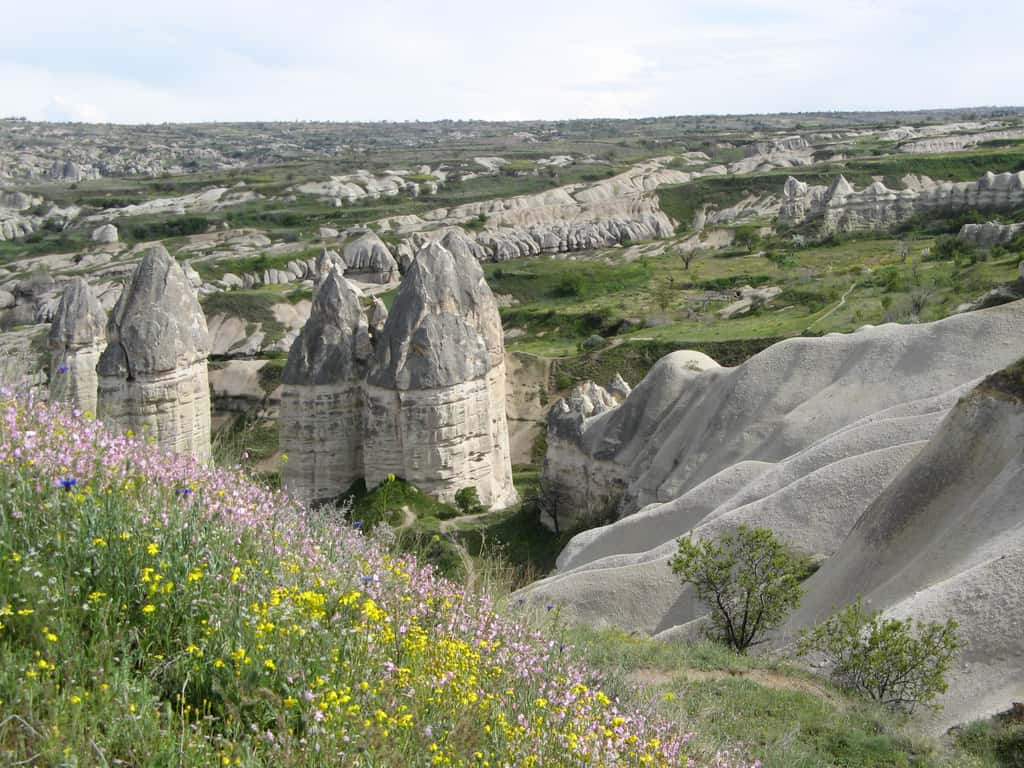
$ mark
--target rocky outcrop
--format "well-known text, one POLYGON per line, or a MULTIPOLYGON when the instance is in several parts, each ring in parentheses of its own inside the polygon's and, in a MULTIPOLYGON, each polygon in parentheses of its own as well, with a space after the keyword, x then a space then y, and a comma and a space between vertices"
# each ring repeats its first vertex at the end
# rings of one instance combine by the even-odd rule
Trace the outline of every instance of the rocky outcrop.
POLYGON ((983 224, 964 224, 958 234, 958 238, 965 243, 982 248, 991 248, 1010 243, 1016 236, 1024 231, 1024 223, 1010 224, 1003 224, 991 221, 983 224))
POLYGON ((449 502, 460 489, 475 486, 484 505, 500 509, 517 498, 512 482, 505 404, 505 371, 503 334, 497 306, 476 259, 456 255, 434 241, 419 252, 409 269, 379 339, 366 386, 364 463, 366 483, 371 488, 393 474, 449 502))
POLYGON ((282 471, 283 486, 295 497, 307 503, 332 500, 349 488, 355 480, 363 476, 363 384, 366 366, 371 350, 367 319, 353 286, 336 270, 329 270, 316 288, 309 318, 291 348, 283 374, 279 427, 281 448, 289 457, 282 471))
POLYGON ((743 147, 745 157, 752 157, 760 155, 766 155, 777 152, 783 152, 796 151, 808 149, 810 145, 804 138, 798 135, 795 135, 766 141, 756 142, 743 147))
POLYGON ((61 298, 50 328, 48 339, 51 358, 49 392, 51 401, 65 402, 84 412, 96 413, 98 386, 97 364, 106 345, 107 314, 84 278, 75 276, 67 285, 61 298))
POLYGON ((341 255, 345 265, 345 275, 352 279, 367 283, 383 284, 397 282, 400 278, 398 264, 385 244, 372 230, 368 230, 345 244, 341 255))
POLYGON ((792 639, 802 630, 862 596, 872 610, 884 610, 887 617, 943 622, 951 618, 959 622, 958 636, 966 645, 946 677, 949 689, 936 703, 942 708, 928 717, 931 729, 940 733, 956 723, 992 716, 1024 698, 1024 672, 1020 625, 1024 609, 1024 514, 1019 503, 1024 491, 1024 409, 1019 370, 1014 374, 996 374, 959 400, 928 442, 864 511, 836 553, 805 583, 806 597, 781 632, 780 644, 792 639))
POLYGON ((372 298, 370 306, 367 313, 367 320, 371 336, 374 341, 379 338, 382 333, 388 317, 389 312, 385 304, 380 298, 376 296, 372 298))
POLYGON ((557 402, 549 411, 547 429, 547 450, 543 464, 542 483, 548 504, 543 523, 556 530, 569 530, 584 525, 592 525, 614 518, 630 480, 628 472, 617 462, 613 461, 614 454, 608 450, 613 442, 602 435, 598 437, 600 417, 616 410, 621 403, 628 402, 630 406, 621 415, 643 420, 643 425, 652 426, 648 413, 664 410, 664 403, 649 401, 644 392, 666 388, 668 380, 678 385, 701 371, 719 367, 716 362, 702 353, 685 350, 670 354, 662 359, 635 391, 619 378, 614 379, 607 390, 589 381, 576 387, 568 397, 557 402))
POLYGON ((340 274, 344 274, 346 265, 340 254, 335 251, 324 248, 316 259, 313 275, 314 279, 318 282, 323 280, 331 271, 336 271, 340 274))
POLYGON ((417 246, 444 231, 443 237, 459 241, 446 243, 446 247, 458 249, 469 248, 478 260, 499 261, 548 253, 562 253, 615 246, 625 242, 659 239, 675 235, 675 223, 660 209, 657 197, 650 193, 662 185, 687 183, 701 175, 665 167, 670 158, 657 158, 637 165, 615 176, 590 184, 565 186, 535 194, 463 204, 452 208, 439 208, 419 216, 392 217, 378 222, 383 228, 402 235, 419 235, 417 246), (472 232, 478 222, 486 222, 482 231, 472 232))
POLYGON ((976 182, 915 183, 902 190, 891 190, 878 180, 858 192, 841 174, 829 187, 808 185, 791 177, 785 182, 779 220, 781 224, 792 225, 818 218, 826 231, 848 231, 868 229, 885 229, 905 221, 916 215, 942 216, 973 210, 988 211, 1017 209, 1024 205, 1024 171, 1015 173, 986 174, 976 182))
POLYGON ((118 242, 118 229, 112 224, 104 224, 92 231, 91 236, 92 241, 101 244, 110 244, 118 242))
POLYGON ((76 182, 87 180, 97 179, 101 177, 100 171, 90 166, 83 166, 69 160, 55 160, 49 169, 47 173, 48 178, 56 181, 67 182, 76 182))
POLYGON ((161 448, 172 452, 190 454, 204 461, 210 458, 210 401, 207 366, 210 343, 205 317, 184 271, 163 246, 156 246, 146 252, 113 309, 107 327, 108 346, 99 360, 99 415, 111 430, 122 432, 129 430, 153 438, 161 448))
MULTIPOLYGON (((559 484, 563 511, 583 516, 600 496, 561 469, 570 462, 594 475, 620 478, 619 521, 575 536, 559 557, 557 574, 530 587, 537 601, 559 603, 567 619, 656 634, 682 632, 706 613, 706 607, 668 568, 679 537, 692 530, 695 538, 713 538, 741 524, 770 528, 788 547, 824 558, 839 552, 862 516, 921 453, 948 413, 979 379, 1024 355, 1024 302, 1020 301, 927 324, 870 326, 854 333, 791 339, 776 344, 737 367, 689 370, 671 355, 659 362, 620 406, 583 421, 581 428, 553 443, 563 456, 545 463, 544 482, 559 484)), ((929 463, 921 491, 930 483, 941 493, 955 465, 929 463)), ((923 505, 908 495, 887 506, 890 515, 916 515, 923 505)), ((965 520, 977 498, 974 485, 954 497, 965 520)), ((990 471, 1002 466, 983 441, 984 430, 974 440, 980 461, 993 456, 990 471)), ((931 532, 951 545, 961 539, 954 530, 937 523, 931 532)), ((873 585, 837 579, 851 590, 867 592, 873 585)), ((835 603, 831 593, 814 604, 824 609, 835 603)), ((965 465, 965 479, 985 479, 965 465)), ((893 564, 901 559, 899 547, 893 545, 893 564)))

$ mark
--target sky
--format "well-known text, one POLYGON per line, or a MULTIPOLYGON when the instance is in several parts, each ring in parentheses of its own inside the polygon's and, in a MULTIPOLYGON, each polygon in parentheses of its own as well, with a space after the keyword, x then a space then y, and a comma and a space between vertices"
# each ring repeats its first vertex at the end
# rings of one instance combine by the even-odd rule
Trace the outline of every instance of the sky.
POLYGON ((134 123, 276 120, 430 120, 446 118, 506 120, 839 110, 911 109, 1024 104, 1024 0, 622 0, 519 0, 511 4, 471 0, 332 0, 88 0, 0 0, 5 32, 0 47, 0 115, 40 120, 134 123))

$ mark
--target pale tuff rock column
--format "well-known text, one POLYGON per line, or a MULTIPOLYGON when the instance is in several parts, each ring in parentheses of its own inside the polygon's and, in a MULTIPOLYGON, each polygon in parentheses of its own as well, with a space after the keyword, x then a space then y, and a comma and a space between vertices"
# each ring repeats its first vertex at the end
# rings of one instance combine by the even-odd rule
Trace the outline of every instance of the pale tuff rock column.
POLYGON ((107 327, 108 347, 99 360, 99 415, 111 430, 121 432, 130 431, 153 438, 161 448, 175 453, 190 454, 201 460, 209 460, 211 453, 210 401, 207 368, 210 343, 205 317, 184 271, 163 246, 159 245, 147 251, 115 306, 107 327))
POLYGON ((380 298, 374 296, 368 309, 367 314, 367 318, 370 330, 371 339, 375 341, 381 335, 388 316, 388 309, 380 298))
POLYGON ((97 409, 98 378, 96 367, 106 344, 107 315, 99 301, 83 277, 74 277, 67 286, 57 308, 49 333, 49 346, 51 355, 49 392, 51 401, 68 403, 81 411, 95 414, 97 409))
POLYGON ((291 348, 282 377, 283 384, 279 423, 280 447, 288 457, 283 469, 282 486, 298 499, 308 503, 331 500, 349 488, 354 481, 363 476, 363 377, 371 350, 367 320, 355 289, 337 270, 328 269, 314 294, 310 316, 291 348))
POLYGON ((500 319, 495 301, 478 263, 469 255, 455 255, 434 241, 421 250, 411 265, 378 340, 366 387, 364 461, 367 486, 372 488, 392 473, 447 502, 461 489, 475 486, 484 505, 501 508, 514 502, 504 391, 504 349, 500 319))

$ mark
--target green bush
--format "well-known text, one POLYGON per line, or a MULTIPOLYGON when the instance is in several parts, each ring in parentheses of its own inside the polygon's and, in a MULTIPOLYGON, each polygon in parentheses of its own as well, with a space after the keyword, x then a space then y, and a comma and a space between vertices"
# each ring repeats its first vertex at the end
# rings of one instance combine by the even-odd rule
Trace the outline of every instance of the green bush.
POLYGON ((951 235, 945 235, 938 238, 935 244, 931 249, 929 254, 926 260, 933 261, 953 261, 960 263, 964 257, 970 254, 973 249, 955 236, 951 235))
POLYGON ((455 503, 461 514, 465 515, 483 512, 484 508, 480 500, 477 489, 472 486, 468 486, 459 490, 456 494, 454 498, 455 503))
POLYGON ((565 275, 556 283, 551 292, 554 297, 561 298, 572 298, 581 296, 583 288, 583 281, 582 276, 576 273, 571 273, 565 275))
POLYGON ((945 624, 916 622, 916 634, 913 620, 883 619, 880 611, 868 615, 859 597, 858 601, 802 635, 797 650, 803 656, 815 651, 823 653, 833 665, 832 677, 838 684, 857 691, 893 709, 914 710, 917 705, 927 705, 939 694, 946 691, 945 675, 962 645, 956 633, 959 624, 950 618, 945 624))
POLYGON ((710 606, 714 636, 742 654, 751 646, 764 642, 764 634, 781 623, 790 611, 798 605, 803 592, 799 582, 808 575, 809 567, 805 560, 789 552, 768 529, 741 526, 734 532, 727 532, 716 541, 693 541, 692 536, 678 539, 678 552, 671 562, 672 569, 683 581, 694 585, 699 598, 710 606))

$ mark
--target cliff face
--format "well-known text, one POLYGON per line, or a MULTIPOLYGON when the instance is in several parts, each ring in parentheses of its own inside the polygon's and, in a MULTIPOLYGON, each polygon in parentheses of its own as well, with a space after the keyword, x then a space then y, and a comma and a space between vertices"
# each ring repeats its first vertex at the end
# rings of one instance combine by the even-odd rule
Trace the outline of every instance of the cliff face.
POLYGON ((107 326, 108 346, 99 359, 99 415, 111 430, 151 435, 161 447, 174 452, 191 454, 204 461, 210 457, 210 404, 207 369, 207 358, 210 346, 205 317, 182 268, 161 245, 146 252, 114 307, 107 326))
POLYGON ((1024 404, 1018 369, 1016 388, 1005 389, 995 376, 957 403, 927 444, 866 509, 836 553, 806 584, 807 596, 784 628, 782 641, 862 596, 872 609, 884 609, 887 615, 926 621, 958 620, 966 647, 948 676, 949 690, 938 702, 943 708, 930 719, 935 730, 1004 710, 1024 695, 1024 646, 1021 642, 1020 624, 1024 611, 1024 513, 1019 502, 1024 494, 1024 404))
POLYGON ((367 360, 371 351, 367 319, 354 289, 336 269, 330 269, 316 288, 310 316, 291 348, 282 377, 282 394, 279 423, 280 447, 290 458, 281 471, 284 488, 304 502, 326 501, 338 496, 363 474, 363 383, 367 360))
POLYGON ((615 176, 589 184, 569 185, 531 195, 463 204, 452 208, 439 208, 419 216, 393 217, 380 222, 385 228, 406 237, 397 249, 399 253, 424 244, 444 231, 454 234, 441 240, 446 249, 462 253, 467 250, 478 260, 500 261, 546 253, 556 253, 614 246, 623 242, 666 238, 675 234, 675 223, 660 209, 657 198, 651 193, 662 185, 687 183, 703 174, 663 167, 670 158, 661 158, 641 163, 615 176), (486 222, 483 231, 473 233, 464 226, 482 219, 486 222))
POLYGON ((106 345, 107 314, 83 277, 74 277, 68 284, 60 300, 49 332, 50 364, 50 400, 69 403, 83 412, 96 413, 98 389, 97 365, 106 345))
POLYGON ((831 231, 846 231, 866 229, 884 229, 907 220, 917 214, 950 215, 969 210, 991 211, 1016 209, 1024 205, 1024 172, 995 174, 987 173, 976 182, 934 182, 928 179, 913 179, 905 190, 891 190, 878 181, 861 190, 855 190, 841 175, 829 186, 810 186, 790 176, 784 186, 779 221, 783 224, 794 225, 811 219, 820 218, 825 229, 831 231))
POLYGON ((660 361, 619 406, 551 432, 552 453, 544 471, 545 482, 560 488, 560 514, 589 515, 596 504, 618 490, 618 522, 577 534, 561 554, 558 573, 529 587, 538 600, 560 604, 567 619, 653 633, 674 632, 703 615, 706 609, 668 568, 678 537, 692 530, 697 538, 712 538, 741 524, 769 527, 789 546, 824 558, 842 550, 845 539, 865 511, 925 447, 953 406, 983 377, 1024 355, 1024 302, 1020 301, 927 324, 865 328, 855 333, 782 341, 737 367, 695 370, 670 356, 660 361))
POLYGON ((417 253, 379 336, 366 384, 364 464, 367 485, 373 487, 392 473, 449 502, 460 488, 474 486, 485 506, 502 507, 514 501, 505 406, 505 371, 503 337, 498 309, 477 261, 467 254, 456 255, 434 241, 417 253))

